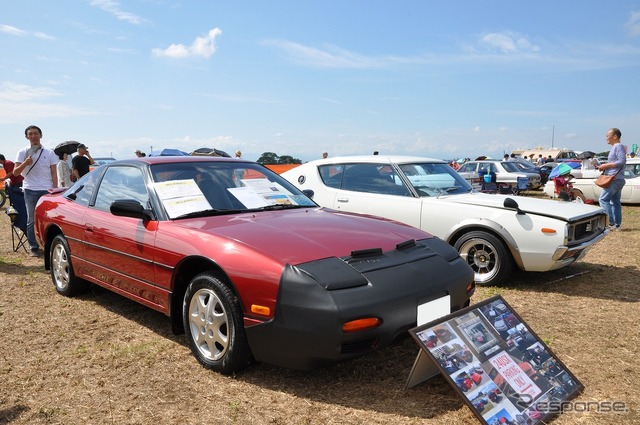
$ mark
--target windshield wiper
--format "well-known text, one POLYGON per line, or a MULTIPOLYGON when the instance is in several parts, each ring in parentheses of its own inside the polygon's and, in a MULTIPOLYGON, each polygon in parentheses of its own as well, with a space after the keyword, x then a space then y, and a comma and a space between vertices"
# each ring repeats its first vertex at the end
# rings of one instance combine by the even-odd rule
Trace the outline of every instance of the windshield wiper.
POLYGON ((306 207, 301 205, 287 204, 271 204, 273 205, 269 205, 258 208, 253 209, 253 210, 264 211, 276 210, 285 209, 304 208, 306 207))
POLYGON ((205 210, 195 211, 183 214, 174 218, 174 219, 178 219, 198 217, 202 217, 220 215, 240 212, 247 210, 229 209, 207 209, 205 210))

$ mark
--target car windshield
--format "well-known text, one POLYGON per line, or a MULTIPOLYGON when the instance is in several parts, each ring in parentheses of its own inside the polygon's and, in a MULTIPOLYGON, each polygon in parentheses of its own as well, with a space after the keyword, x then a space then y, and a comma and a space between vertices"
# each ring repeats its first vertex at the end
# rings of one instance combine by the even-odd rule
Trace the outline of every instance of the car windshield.
POLYGON ((437 196, 445 194, 457 194, 472 192, 472 186, 461 176, 446 163, 412 163, 399 165, 401 170, 420 196, 437 196))
POLYGON ((536 167, 531 164, 528 165, 522 162, 514 161, 513 163, 520 171, 527 172, 531 172, 535 173, 536 172, 535 168, 536 167))
POLYGON ((517 162, 513 161, 505 161, 507 162, 502 162, 502 165, 504 169, 508 172, 516 173, 524 171, 519 165, 517 162))
POLYGON ((155 190, 170 218, 179 218, 223 214, 234 212, 254 211, 315 206, 317 205, 291 184, 277 174, 259 164, 247 162, 234 162, 212 161, 208 162, 171 163, 151 165, 151 171, 155 190))
POLYGON ((530 162, 521 158, 519 158, 514 161, 516 165, 523 169, 528 170, 535 170, 536 166, 530 162))

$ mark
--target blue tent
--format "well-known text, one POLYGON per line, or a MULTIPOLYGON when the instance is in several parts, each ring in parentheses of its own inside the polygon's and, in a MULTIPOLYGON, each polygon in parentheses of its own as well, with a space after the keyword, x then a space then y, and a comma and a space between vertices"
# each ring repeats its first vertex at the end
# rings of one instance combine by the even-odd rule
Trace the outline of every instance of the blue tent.
POLYGON ((152 151, 149 155, 150 157, 153 156, 187 156, 190 154, 189 153, 176 149, 168 148, 164 148, 166 149, 152 151))

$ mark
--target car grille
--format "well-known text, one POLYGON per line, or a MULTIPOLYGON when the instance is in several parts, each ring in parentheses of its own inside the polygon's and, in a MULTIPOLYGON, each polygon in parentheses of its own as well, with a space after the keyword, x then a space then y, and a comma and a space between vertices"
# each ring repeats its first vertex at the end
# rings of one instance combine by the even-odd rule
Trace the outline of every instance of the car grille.
POLYGON ((606 226, 606 214, 601 214, 599 215, 590 217, 586 219, 573 223, 569 224, 569 245, 579 244, 590 240, 602 233, 606 226))

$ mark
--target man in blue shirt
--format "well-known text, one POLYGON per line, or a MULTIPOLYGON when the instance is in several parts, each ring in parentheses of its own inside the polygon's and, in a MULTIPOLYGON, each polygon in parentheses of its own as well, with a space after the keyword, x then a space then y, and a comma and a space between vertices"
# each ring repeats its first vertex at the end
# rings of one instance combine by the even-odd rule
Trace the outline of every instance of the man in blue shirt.
POLYGON ((621 131, 617 128, 611 128, 606 135, 607 143, 612 147, 609 153, 607 162, 603 164, 599 165, 598 169, 604 174, 609 175, 617 175, 608 187, 603 189, 599 199, 599 204, 607 213, 609 222, 610 230, 619 230, 622 222, 622 212, 621 199, 622 189, 626 183, 624 175, 624 169, 626 165, 626 148, 620 143, 621 135, 621 131))

